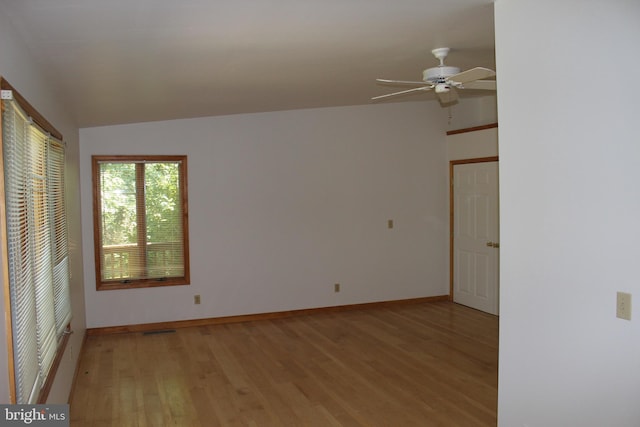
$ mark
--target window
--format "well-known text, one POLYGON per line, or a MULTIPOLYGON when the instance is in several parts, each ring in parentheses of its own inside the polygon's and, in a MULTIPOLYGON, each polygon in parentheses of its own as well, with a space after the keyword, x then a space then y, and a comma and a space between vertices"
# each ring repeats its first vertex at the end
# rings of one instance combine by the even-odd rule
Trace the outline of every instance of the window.
POLYGON ((12 403, 33 403, 45 401, 54 373, 67 341, 71 311, 69 288, 69 265, 64 173, 65 165, 65 148, 61 135, 20 96, 6 81, 2 79, 2 155, 0 179, 4 180, 4 214, 1 218, 7 257, 2 262, 8 290, 11 332, 10 353, 12 403))
POLYGON ((177 285, 189 284, 188 227, 187 216, 187 156, 93 156, 94 214, 94 234, 96 261, 96 278, 98 290, 177 285))

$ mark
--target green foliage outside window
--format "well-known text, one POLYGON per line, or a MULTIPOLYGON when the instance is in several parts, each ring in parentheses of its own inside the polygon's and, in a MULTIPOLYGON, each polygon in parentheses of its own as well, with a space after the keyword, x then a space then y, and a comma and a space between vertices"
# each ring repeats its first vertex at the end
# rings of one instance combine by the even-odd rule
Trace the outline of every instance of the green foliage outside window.
MULTIPOLYGON (((135 244, 137 240, 136 163, 103 163, 101 167, 102 211, 102 238, 104 246, 131 244, 135 244)), ((175 163, 146 163, 144 170, 144 196, 146 212, 147 243, 159 243, 167 241, 177 241, 182 238, 180 223, 181 212, 180 208, 179 165, 175 163)))

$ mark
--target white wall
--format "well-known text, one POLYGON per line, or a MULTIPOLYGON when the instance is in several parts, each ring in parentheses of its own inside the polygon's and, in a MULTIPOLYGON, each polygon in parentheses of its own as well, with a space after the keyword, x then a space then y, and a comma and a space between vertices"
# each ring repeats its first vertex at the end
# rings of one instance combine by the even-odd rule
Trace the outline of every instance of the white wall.
POLYGON ((498 122, 497 109, 497 98, 495 94, 483 96, 478 96, 470 98, 463 98, 456 104, 450 107, 444 109, 448 121, 447 130, 455 130, 484 125, 498 122))
POLYGON ((87 326, 95 327, 226 316, 441 295, 448 293, 446 156, 445 137, 446 115, 435 101, 303 110, 194 119, 80 129, 87 326), (192 285, 188 286, 123 290, 96 291, 92 237, 91 154, 138 154, 188 154, 191 270, 192 285), (202 305, 193 305, 194 294, 202 295, 202 305), (334 282, 343 285, 341 293, 333 293, 334 282), (387 230, 387 219, 395 220, 395 228, 387 230))
POLYGON ((499 389, 499 425, 506 427, 602 426, 633 427, 640 425, 640 284, 638 272, 640 229, 638 218, 640 210, 640 141, 638 134, 640 87, 632 78, 640 67, 640 4, 637 0, 587 1, 496 0, 495 7, 500 151, 501 225, 501 299, 499 389), (631 292, 635 300, 631 321, 616 319, 616 291, 631 292))
POLYGON ((448 135, 446 139, 447 143, 447 156, 448 160, 456 160, 489 157, 498 156, 498 128, 490 128, 481 130, 448 135))
MULTIPOLYGON (((66 113, 63 105, 59 102, 35 60, 31 56, 0 9, 0 74, 17 90, 50 122, 63 134, 67 143, 67 165, 66 174, 68 199, 67 204, 69 219, 71 289, 71 297, 73 314, 72 327, 74 331, 62 360, 49 397, 49 403, 63 403, 67 401, 78 355, 85 329, 84 290, 82 282, 82 244, 80 236, 80 212, 78 172, 78 128, 66 113)), ((6 326, 5 317, 1 315, 0 322, 0 385, 0 403, 9 403, 6 326)), ((0 292, 0 306, 5 307, 4 292, 0 292)), ((3 279, 0 275, 0 286, 4 287, 3 279)))

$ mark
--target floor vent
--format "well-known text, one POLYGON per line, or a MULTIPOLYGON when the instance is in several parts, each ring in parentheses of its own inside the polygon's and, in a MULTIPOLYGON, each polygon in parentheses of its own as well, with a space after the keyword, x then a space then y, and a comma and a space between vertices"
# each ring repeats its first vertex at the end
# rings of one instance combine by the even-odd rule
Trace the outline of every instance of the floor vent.
POLYGON ((169 329, 165 330, 161 330, 149 331, 143 332, 143 335, 152 335, 161 334, 174 333, 177 331, 174 329, 169 329))

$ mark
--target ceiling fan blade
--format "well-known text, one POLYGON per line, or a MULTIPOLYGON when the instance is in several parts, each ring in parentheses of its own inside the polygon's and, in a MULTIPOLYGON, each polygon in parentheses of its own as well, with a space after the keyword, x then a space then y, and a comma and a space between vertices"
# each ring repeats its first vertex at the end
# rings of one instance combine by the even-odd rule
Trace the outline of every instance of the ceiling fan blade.
POLYGON ((447 78, 448 83, 449 82, 460 84, 465 84, 477 80, 485 79, 496 75, 495 71, 491 70, 487 68, 479 67, 473 68, 451 76, 447 78))
POLYGON ((380 79, 376 79, 377 83, 388 84, 411 85, 422 85, 429 84, 422 81, 421 82, 415 81, 406 81, 398 80, 380 79))
POLYGON ((431 90, 431 87, 427 86, 423 87, 415 88, 407 90, 392 93, 374 97, 370 99, 373 100, 377 100, 390 97, 421 91, 427 91, 431 90))
POLYGON ((463 87, 465 89, 492 90, 496 90, 496 81, 494 80, 477 80, 475 81, 469 82, 464 84, 463 87))
POLYGON ((447 92, 441 92, 437 93, 439 100, 441 105, 446 106, 454 103, 458 101, 458 95, 455 89, 456 88, 451 87, 447 92))

